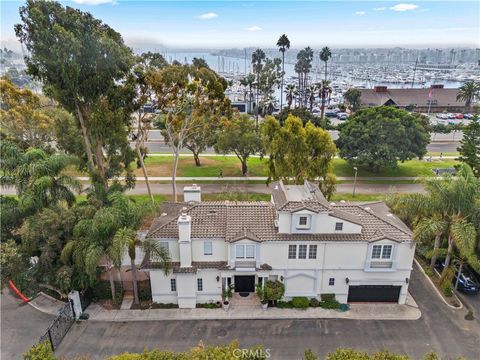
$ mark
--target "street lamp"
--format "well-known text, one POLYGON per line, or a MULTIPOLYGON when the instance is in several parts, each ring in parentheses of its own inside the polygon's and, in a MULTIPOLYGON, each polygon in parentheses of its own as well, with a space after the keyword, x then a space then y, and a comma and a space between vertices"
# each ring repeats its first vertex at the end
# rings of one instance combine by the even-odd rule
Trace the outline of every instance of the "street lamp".
POLYGON ((356 185, 357 178, 358 168, 356 167, 353 168, 355 172, 354 178, 353 193, 353 197, 355 197, 356 185))

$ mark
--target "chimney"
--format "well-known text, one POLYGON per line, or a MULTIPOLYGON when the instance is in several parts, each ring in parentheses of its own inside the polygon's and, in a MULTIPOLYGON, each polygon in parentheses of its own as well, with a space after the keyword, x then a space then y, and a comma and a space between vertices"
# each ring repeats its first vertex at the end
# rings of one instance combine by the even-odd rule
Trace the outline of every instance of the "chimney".
POLYGON ((177 222, 178 226, 178 232, 179 236, 178 238, 180 257, 180 267, 191 267, 192 265, 191 235, 191 217, 185 213, 182 213, 177 222))
POLYGON ((383 92, 387 92, 387 86, 375 86, 374 89, 375 92, 379 93, 383 92))
POLYGON ((191 202, 197 202, 197 203, 201 202, 201 189, 199 185, 198 187, 196 183, 191 186, 185 186, 183 190, 184 190, 184 202, 188 203, 191 202))

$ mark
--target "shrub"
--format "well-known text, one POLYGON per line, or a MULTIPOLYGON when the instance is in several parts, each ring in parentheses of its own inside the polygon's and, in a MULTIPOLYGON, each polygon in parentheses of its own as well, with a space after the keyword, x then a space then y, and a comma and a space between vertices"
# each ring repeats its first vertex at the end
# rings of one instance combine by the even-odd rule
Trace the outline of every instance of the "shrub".
POLYGON ((275 281, 271 281, 269 280, 264 283, 264 299, 270 301, 276 301, 280 300, 283 296, 284 294, 285 288, 283 283, 277 280, 275 281))
POLYGON ((326 294, 321 294, 321 300, 324 301, 333 301, 337 298, 335 298, 335 294, 333 293, 324 293, 326 294))
POLYGON ((310 307, 319 307, 320 303, 318 299, 316 298, 311 298, 310 301, 310 307))
POLYGON ((276 304, 277 307, 280 308, 293 308, 293 303, 290 301, 287 302, 283 301, 278 301, 276 304))
POLYGON ((199 308, 214 309, 218 308, 218 307, 216 303, 200 303, 196 304, 196 307, 199 308))
POLYGON ((465 320, 473 320, 474 318, 473 313, 470 309, 465 316, 465 318, 464 316, 465 320))
POLYGON ((138 292, 139 300, 142 301, 150 301, 152 300, 151 293, 151 289, 150 280, 146 280, 142 281, 138 281, 137 283, 138 287, 138 292))
MULTIPOLYGON (((93 287, 89 289, 89 294, 94 301, 101 300, 111 300, 111 295, 110 282, 107 280, 98 280, 93 287)), ((117 302, 119 298, 123 298, 123 287, 121 282, 115 281, 115 287, 117 302)))
POLYGON ((306 351, 305 349, 304 355, 302 359, 303 360, 316 360, 318 359, 311 349, 307 349, 306 351))
POLYGON ((451 297, 453 294, 452 286, 450 284, 446 284, 448 285, 444 286, 442 290, 444 295, 447 297, 451 297))
POLYGON ((151 304, 151 309, 167 309, 178 308, 178 304, 170 303, 155 303, 155 302, 151 304))
POLYGON ((44 342, 38 344, 34 346, 26 352, 23 355, 24 360, 55 360, 52 349, 48 341, 42 341, 44 342))
POLYGON ((294 308, 305 309, 309 307, 309 302, 308 298, 304 297, 294 297, 292 300, 292 304, 294 308))

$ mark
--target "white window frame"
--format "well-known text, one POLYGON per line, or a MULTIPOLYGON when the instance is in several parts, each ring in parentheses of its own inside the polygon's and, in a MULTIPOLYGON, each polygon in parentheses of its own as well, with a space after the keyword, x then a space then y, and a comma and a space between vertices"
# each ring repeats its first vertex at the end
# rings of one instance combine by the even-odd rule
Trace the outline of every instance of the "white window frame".
POLYGON ((316 259, 317 257, 317 253, 318 249, 317 245, 309 245, 308 254, 308 259, 316 259), (313 255, 315 256, 312 256, 313 255))
POLYGON ((288 259, 296 259, 297 257, 297 245, 295 244, 290 244, 288 247, 288 259), (293 256, 292 258, 291 256, 291 249, 294 249, 293 256))
POLYGON ((253 244, 239 244, 235 245, 235 258, 239 260, 254 260, 256 255, 256 246, 253 244), (241 248, 241 255, 238 250, 241 248), (253 250, 250 252, 247 250, 249 249, 253 250), (250 254, 253 253, 253 255, 250 254))
POLYGON ((298 259, 307 259, 308 253, 308 246, 305 244, 300 244, 298 247, 298 259))
POLYGON ((175 292, 177 291, 177 287, 176 280, 175 278, 171 278, 170 281, 170 286, 171 292, 175 292))
POLYGON ((203 279, 201 278, 197 278, 197 290, 198 292, 202 292, 203 290, 203 279))
POLYGON ((296 228, 299 229, 310 229, 311 225, 311 216, 302 214, 303 215, 298 215, 297 220, 296 228), (306 224, 301 224, 300 222, 302 218, 305 218, 306 220, 306 224))
POLYGON ((370 257, 371 261, 392 261, 393 255, 393 245, 391 244, 376 244, 372 246, 372 251, 371 249, 370 257), (387 247, 389 250, 389 256, 385 257, 387 247), (376 253, 374 257, 374 252, 378 252, 378 256, 376 253), (376 250, 380 249, 379 252, 376 250))
POLYGON ((204 241, 204 255, 213 255, 213 243, 214 242, 206 240, 208 241, 204 241))

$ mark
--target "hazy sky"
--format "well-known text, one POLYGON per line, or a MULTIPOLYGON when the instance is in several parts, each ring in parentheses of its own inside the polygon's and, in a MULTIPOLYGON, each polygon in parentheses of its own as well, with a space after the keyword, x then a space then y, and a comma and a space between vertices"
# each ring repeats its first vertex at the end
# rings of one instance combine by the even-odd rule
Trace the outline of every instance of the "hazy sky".
MULTIPOLYGON (((287 33, 293 47, 318 47, 326 45, 333 47, 442 47, 457 46, 480 47, 480 1, 317 1, 162 1, 84 0, 61 1, 61 2, 91 13, 121 33, 128 44, 133 47, 153 48, 162 46, 173 47, 274 47, 277 39, 283 33, 287 33)), ((1 30, 2 44, 19 49, 12 26, 19 21, 18 8, 25 2, 1 0, 1 30)))

